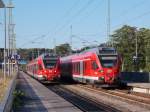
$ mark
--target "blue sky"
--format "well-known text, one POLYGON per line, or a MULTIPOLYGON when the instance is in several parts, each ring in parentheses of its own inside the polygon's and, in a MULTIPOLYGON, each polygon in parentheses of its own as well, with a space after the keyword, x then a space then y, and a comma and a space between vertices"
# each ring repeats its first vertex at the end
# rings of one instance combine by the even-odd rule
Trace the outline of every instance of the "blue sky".
MULTIPOLYGON (((14 21, 16 25, 15 29, 17 41, 17 47, 28 48, 32 47, 33 48, 37 47, 52 48, 54 47, 54 37, 56 40, 56 46, 63 43, 70 42, 70 27, 72 24, 72 34, 76 36, 73 37, 73 49, 77 49, 87 45, 92 44, 102 43, 108 40, 106 35, 107 31, 107 0, 13 0, 15 7, 13 11, 14 17, 14 21), (84 40, 86 40, 90 43, 85 43, 84 40)), ((111 0, 111 33, 125 24, 138 27, 143 27, 150 28, 150 10, 149 8, 150 4, 150 0, 111 0)), ((0 28, 1 36, 3 37, 3 9, 0 12, 0 23, 2 23, 0 28)), ((1 37, 0 41, 1 41, 0 47, 3 47, 4 40, 1 37)), ((6 4, 9 0, 4 0, 6 4)))

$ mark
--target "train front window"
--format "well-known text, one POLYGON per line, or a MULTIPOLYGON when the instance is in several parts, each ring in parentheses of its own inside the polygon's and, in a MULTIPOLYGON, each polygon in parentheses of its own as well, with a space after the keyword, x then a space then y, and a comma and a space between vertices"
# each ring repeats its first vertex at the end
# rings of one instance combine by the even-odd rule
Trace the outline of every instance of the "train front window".
POLYGON ((51 69, 49 68, 54 68, 57 62, 57 60, 43 60, 45 67, 46 68, 51 69))
POLYGON ((102 67, 110 68, 115 66, 117 62, 117 56, 99 56, 100 64, 101 62, 102 67))

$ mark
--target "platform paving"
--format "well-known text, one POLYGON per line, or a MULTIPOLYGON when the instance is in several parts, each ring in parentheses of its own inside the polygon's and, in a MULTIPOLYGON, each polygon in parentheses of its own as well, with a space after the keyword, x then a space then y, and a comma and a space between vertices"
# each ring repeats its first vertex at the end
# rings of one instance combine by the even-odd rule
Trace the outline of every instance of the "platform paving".
POLYGON ((127 83, 128 86, 132 86, 142 88, 146 88, 150 89, 150 83, 127 83))
POLYGON ((128 86, 132 87, 132 90, 136 92, 138 92, 150 94, 150 83, 133 83, 129 82, 131 83, 127 83, 127 87, 128 86))
POLYGON ((47 88, 36 80, 32 78, 23 72, 19 72, 18 79, 17 89, 18 89, 24 92, 25 94, 25 98, 22 99, 23 105, 22 105, 14 110, 14 111, 19 112, 81 112, 81 110, 80 110, 72 104, 67 101, 56 94, 47 88))

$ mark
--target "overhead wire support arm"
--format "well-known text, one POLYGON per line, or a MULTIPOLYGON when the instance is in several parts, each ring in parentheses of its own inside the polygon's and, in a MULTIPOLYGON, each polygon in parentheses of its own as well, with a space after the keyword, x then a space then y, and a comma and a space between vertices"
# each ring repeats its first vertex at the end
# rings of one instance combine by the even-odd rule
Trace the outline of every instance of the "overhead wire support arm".
MULTIPOLYGON (((107 0, 107 37, 109 41, 110 39, 110 26, 111 22, 110 13, 110 0, 107 0)), ((113 47, 113 42, 111 42, 110 43, 113 47)))

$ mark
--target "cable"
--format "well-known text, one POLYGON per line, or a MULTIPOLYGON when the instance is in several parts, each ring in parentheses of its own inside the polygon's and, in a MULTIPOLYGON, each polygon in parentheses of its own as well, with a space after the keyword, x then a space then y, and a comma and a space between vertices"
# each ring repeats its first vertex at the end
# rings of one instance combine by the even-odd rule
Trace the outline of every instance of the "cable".
MULTIPOLYGON (((61 20, 65 20, 66 17, 69 17, 67 16, 71 14, 69 13, 71 13, 74 8, 75 10, 75 7, 77 7, 81 0, 77 0, 79 1, 75 1, 73 4, 66 12, 63 16, 62 18, 61 16, 61 20)), ((59 27, 58 23, 54 28, 55 29, 57 29, 59 27)))
POLYGON ((145 16, 150 14, 150 11, 148 11, 144 13, 133 18, 132 19, 128 19, 128 20, 123 22, 117 25, 113 26, 113 28, 117 27, 123 24, 122 23, 124 23, 128 21, 129 22, 131 22, 141 18, 145 16))
POLYGON ((116 17, 117 19, 126 15, 132 11, 132 9, 136 9, 137 7, 142 6, 145 2, 146 4, 147 0, 142 0, 142 1, 135 4, 130 8, 129 8, 125 10, 121 12, 123 13, 119 13, 121 14, 116 17))
POLYGON ((58 31, 59 33, 62 29, 66 28, 64 27, 66 26, 76 18, 85 10, 88 6, 94 2, 94 0, 88 0, 88 2, 81 8, 80 9, 76 14, 71 17, 71 19, 70 19, 63 24, 63 25, 59 27, 59 29, 54 32, 54 36, 58 31))
POLYGON ((102 1, 99 1, 96 5, 93 10, 92 9, 89 13, 88 12, 86 16, 82 16, 84 17, 82 18, 78 21, 78 23, 82 22, 83 18, 85 23, 85 21, 86 21, 89 16, 90 18, 90 15, 94 14, 94 11, 99 7, 101 7, 99 6, 103 4, 105 0, 100 0, 102 1), (84 19, 85 18, 87 19, 84 19))
MULTIPOLYGON (((60 20, 65 19, 65 17, 69 17, 68 16, 75 7, 79 4, 81 0, 78 0, 73 3, 73 4, 66 12, 61 18, 62 19, 60 20)), ((27 44, 31 43, 37 39, 40 39, 49 35, 50 32, 47 32, 47 33, 41 36, 39 36, 35 38, 34 39, 24 43, 25 44, 19 45, 21 46, 25 46, 27 44)), ((55 29, 59 26, 57 25, 53 28, 55 29)))
MULTIPOLYGON (((135 17, 127 20, 119 24, 112 26, 113 30, 114 29, 118 27, 124 23, 126 22, 130 22, 140 19, 145 16, 150 14, 150 11, 148 11, 135 17)), ((100 33, 104 33, 104 31, 103 31, 100 33)))
POLYGON ((20 47, 27 45, 33 42, 35 42, 36 39, 36 41, 42 38, 45 38, 46 36, 47 35, 42 35, 37 37, 36 37, 33 39, 29 41, 24 43, 25 44, 20 45, 20 47))

